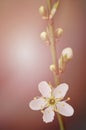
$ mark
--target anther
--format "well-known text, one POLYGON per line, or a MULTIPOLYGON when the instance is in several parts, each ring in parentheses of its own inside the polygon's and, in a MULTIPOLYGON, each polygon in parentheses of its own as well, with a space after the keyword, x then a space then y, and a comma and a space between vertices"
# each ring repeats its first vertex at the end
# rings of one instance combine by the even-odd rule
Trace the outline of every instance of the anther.
POLYGON ((34 101, 35 100, 38 98, 34 97, 34 101))
POLYGON ((69 101, 70 99, 70 97, 69 97, 64 101, 69 101))

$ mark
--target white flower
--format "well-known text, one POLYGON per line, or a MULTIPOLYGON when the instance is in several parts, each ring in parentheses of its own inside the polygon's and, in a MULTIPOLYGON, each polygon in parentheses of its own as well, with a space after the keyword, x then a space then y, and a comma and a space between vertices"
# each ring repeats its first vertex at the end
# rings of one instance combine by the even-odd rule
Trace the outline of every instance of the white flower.
POLYGON ((43 81, 41 83, 40 81, 38 88, 40 92, 42 95, 41 97, 35 98, 29 103, 30 108, 33 110, 41 110, 43 114, 43 121, 47 123, 50 122, 52 122, 54 119, 55 112, 59 112, 58 113, 63 115, 66 116, 72 116, 74 112, 74 110, 72 106, 65 102, 70 99, 68 97, 68 99, 63 101, 63 99, 66 94, 68 90, 68 85, 65 83, 63 83, 59 85, 55 88, 51 88, 49 84, 47 82, 43 81))

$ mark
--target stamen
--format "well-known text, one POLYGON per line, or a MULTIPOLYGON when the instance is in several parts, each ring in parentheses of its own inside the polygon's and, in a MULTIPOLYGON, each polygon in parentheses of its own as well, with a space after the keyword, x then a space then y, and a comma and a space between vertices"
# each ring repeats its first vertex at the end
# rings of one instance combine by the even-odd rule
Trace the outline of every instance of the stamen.
POLYGON ((69 97, 64 101, 69 101, 70 99, 70 97, 69 97))
POLYGON ((70 100, 70 97, 68 97, 67 100, 70 100))
POLYGON ((41 110, 42 113, 45 113, 43 112, 45 111, 41 110))
POLYGON ((34 101, 35 100, 38 98, 34 97, 34 101))
POLYGON ((35 100, 41 97, 37 96, 33 98, 35 100))
POLYGON ((49 80, 49 85, 51 89, 53 87, 50 81, 49 80))

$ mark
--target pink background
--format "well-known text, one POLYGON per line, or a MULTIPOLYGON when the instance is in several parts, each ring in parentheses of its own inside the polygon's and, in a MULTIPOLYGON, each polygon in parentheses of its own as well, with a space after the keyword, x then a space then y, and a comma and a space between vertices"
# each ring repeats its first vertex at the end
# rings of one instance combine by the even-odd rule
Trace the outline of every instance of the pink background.
MULTIPOLYGON (((42 5, 46 5, 46 0, 0 0, 0 130, 49 130, 57 130, 59 126, 56 117, 53 123, 49 124, 45 124, 42 120, 42 115, 39 111, 37 112, 33 111, 28 107, 28 103, 32 100, 34 96, 40 95, 37 87, 39 82, 43 80, 47 81, 51 81, 53 84, 53 79, 52 74, 49 70, 49 65, 52 64, 51 56, 49 48, 45 44, 39 37, 40 33, 44 30, 46 26, 46 22, 42 20, 38 12, 38 8, 42 5)), ((61 4, 55 17, 55 27, 61 27, 64 29, 64 33, 62 37, 57 45, 58 56, 59 56, 63 48, 70 46, 74 52, 74 57, 72 61, 68 65, 65 72, 62 76, 62 82, 67 82, 70 86, 69 92, 66 94, 72 98, 69 102, 74 108, 75 112, 74 116, 69 118, 65 118, 66 126, 67 130, 85 130, 86 128, 85 121, 86 123, 85 114, 86 116, 85 94, 86 90, 85 85, 85 45, 85 7, 86 3, 85 0, 61 0, 61 4)))

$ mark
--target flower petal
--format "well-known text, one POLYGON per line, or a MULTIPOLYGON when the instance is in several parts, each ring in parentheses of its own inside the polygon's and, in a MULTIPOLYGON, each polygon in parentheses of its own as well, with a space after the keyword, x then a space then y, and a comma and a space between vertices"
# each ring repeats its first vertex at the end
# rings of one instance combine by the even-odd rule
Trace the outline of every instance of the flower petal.
POLYGON ((58 113, 59 113, 65 116, 72 116, 74 112, 74 111, 73 107, 64 101, 60 102, 58 102, 56 106, 57 106, 57 109, 58 113))
POLYGON ((51 107, 49 107, 45 109, 43 115, 43 121, 47 123, 52 122, 54 120, 54 116, 55 114, 51 107))
POLYGON ((46 104, 46 103, 45 99, 41 98, 36 99, 32 100, 29 104, 29 107, 33 110, 40 110, 44 108, 46 104))
POLYGON ((63 98, 66 94, 68 90, 68 85, 65 83, 63 83, 59 85, 54 89, 53 94, 55 97, 56 98, 63 98))
POLYGON ((42 81, 41 83, 40 81, 39 87, 38 85, 39 90, 42 95, 42 96, 47 98, 51 96, 51 89, 48 83, 44 81, 42 81))

